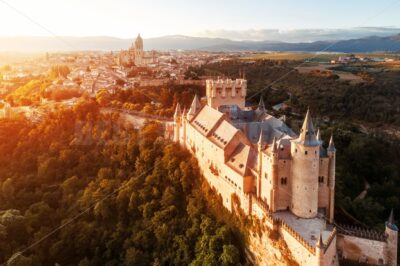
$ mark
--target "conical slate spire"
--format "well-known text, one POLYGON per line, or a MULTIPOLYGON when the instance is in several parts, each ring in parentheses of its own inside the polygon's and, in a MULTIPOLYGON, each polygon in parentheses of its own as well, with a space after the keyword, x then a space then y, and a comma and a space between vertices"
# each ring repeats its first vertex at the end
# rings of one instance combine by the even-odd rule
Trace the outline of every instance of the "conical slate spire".
POLYGON ((265 110, 265 106, 262 95, 260 98, 260 99, 257 109, 259 111, 260 111, 264 112, 265 110))
POLYGON ((271 146, 272 148, 272 152, 274 152, 274 154, 277 150, 276 138, 274 135, 273 141, 271 146))
POLYGON ((187 113, 186 108, 184 108, 181 115, 182 117, 183 119, 186 113, 187 113))
POLYGON ((318 127, 316 138, 318 141, 321 141, 320 130, 318 127))
POLYGON ((196 94, 193 100, 190 108, 188 112, 188 115, 194 115, 200 110, 201 106, 199 99, 197 95, 198 94, 196 94))
POLYGON ((322 248, 324 244, 323 245, 322 234, 320 231, 318 242, 317 240, 316 246, 320 248, 322 248))
POLYGON ((315 130, 312 121, 309 109, 308 109, 304 120, 303 125, 300 131, 300 136, 299 134, 298 142, 304 145, 309 146, 317 146, 320 144, 316 137, 315 130))
POLYGON ((389 224, 394 224, 394 218, 393 209, 391 209, 390 215, 388 221, 389 224))
POLYGON ((259 141, 258 139, 258 144, 259 148, 261 148, 263 143, 262 142, 263 134, 262 133, 262 129, 260 132, 259 141))
POLYGON ((333 139, 333 135, 332 133, 329 143, 328 150, 331 151, 336 151, 333 139))
POLYGON ((174 116, 175 119, 180 117, 181 115, 181 110, 180 105, 181 104, 177 103, 175 111, 174 116))
POLYGON ((399 228, 395 225, 394 216, 393 209, 391 209, 391 211, 388 221, 386 223, 386 227, 387 227, 394 231, 399 231, 399 228))

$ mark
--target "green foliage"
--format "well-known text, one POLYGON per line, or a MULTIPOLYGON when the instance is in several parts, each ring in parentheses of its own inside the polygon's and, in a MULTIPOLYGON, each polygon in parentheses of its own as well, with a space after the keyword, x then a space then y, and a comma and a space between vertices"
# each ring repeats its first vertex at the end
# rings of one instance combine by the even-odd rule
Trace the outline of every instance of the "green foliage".
POLYGON ((13 263, 37 265, 123 265, 236 265, 244 263, 243 239, 234 216, 224 209, 219 199, 210 189, 199 173, 196 160, 185 150, 160 138, 162 127, 156 123, 147 123, 140 131, 115 125, 117 116, 110 114, 100 114, 98 102, 82 102, 72 110, 63 110, 51 114, 38 124, 32 124, 25 120, 8 120, 0 123, 0 207, 6 211, 0 211, 0 262, 4 262, 14 255, 13 263), (88 208, 88 212, 50 236, 39 242, 21 256, 16 256, 15 252, 24 248, 46 236, 53 230, 88 208))
POLYGON ((112 105, 115 107, 138 111, 142 111, 149 114, 154 114, 167 117, 172 117, 173 115, 175 106, 179 102, 183 108, 189 108, 196 93, 200 98, 204 93, 204 88, 201 86, 185 86, 170 84, 167 87, 163 88, 156 87, 134 88, 127 90, 119 90, 111 97, 112 105))
POLYGON ((209 64, 203 66, 199 68, 193 68, 189 71, 203 75, 224 76, 237 79, 241 70, 245 72, 248 83, 249 90, 248 94, 254 104, 258 102, 261 89, 267 108, 290 98, 286 93, 291 93, 289 104, 294 111, 301 113, 309 106, 316 114, 328 117, 379 124, 387 123, 393 125, 400 126, 400 108, 400 77, 396 71, 391 71, 375 73, 369 73, 370 78, 368 82, 352 84, 347 81, 340 81, 334 75, 325 77, 321 76, 302 74, 295 69, 300 63, 296 61, 283 60, 279 61, 271 60, 258 60, 253 63, 242 61, 231 61, 209 64), (273 89, 268 87, 273 83, 273 89))
MULTIPOLYGON (((400 141, 396 139, 391 139, 383 135, 367 135, 359 132, 356 127, 350 127, 339 123, 336 127, 322 128, 322 134, 325 138, 323 142, 328 144, 330 133, 334 131, 335 139, 335 145, 337 149, 336 188, 336 200, 338 208, 343 208, 355 218, 362 223, 371 227, 382 228, 392 208, 395 210, 395 216, 399 215, 400 207, 400 202, 398 196, 400 193, 400 166, 397 161, 400 156, 400 141), (364 199, 358 197, 360 194, 367 186, 367 193, 364 199)), ((337 215, 336 218, 339 222, 355 222, 347 219, 342 215, 337 215)))
POLYGON ((64 65, 54 65, 56 66, 52 66, 49 71, 49 78, 51 79, 55 79, 59 77, 63 77, 66 78, 70 72, 70 70, 68 66, 64 65))
POLYGON ((25 84, 19 87, 12 93, 7 96, 7 101, 8 101, 15 105, 31 105, 31 104, 39 101, 41 96, 45 95, 45 88, 50 85, 50 82, 44 79, 33 79, 31 80, 25 84))

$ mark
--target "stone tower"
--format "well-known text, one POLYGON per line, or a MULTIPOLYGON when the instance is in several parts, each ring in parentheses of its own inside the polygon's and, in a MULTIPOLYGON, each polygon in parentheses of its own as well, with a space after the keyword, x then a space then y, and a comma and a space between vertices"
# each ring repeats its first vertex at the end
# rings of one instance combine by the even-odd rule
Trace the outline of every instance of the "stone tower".
POLYGON ((216 80, 206 80, 206 88, 207 104, 213 108, 217 110, 219 106, 224 105, 236 105, 241 108, 245 108, 245 99, 247 92, 247 81, 243 79, 238 79, 234 80, 228 79, 225 80, 220 79, 216 80))
POLYGON ((179 143, 180 139, 180 133, 181 123, 182 115, 179 103, 177 103, 176 109, 174 115, 174 142, 175 142, 179 143))
POLYGON ((395 224, 394 222, 394 218, 393 209, 392 209, 388 220, 386 223, 385 232, 387 236, 387 265, 390 266, 396 266, 397 264, 397 258, 398 238, 398 228, 395 224))
POLYGON ((270 207, 273 212, 277 210, 278 183, 279 177, 279 173, 278 164, 279 160, 278 155, 278 150, 275 136, 274 138, 271 147, 272 162, 271 163, 272 167, 271 171, 272 187, 270 197, 270 207))
POLYGON ((334 210, 335 190, 335 177, 336 155, 336 151, 333 139, 333 135, 331 135, 331 136, 327 152, 329 159, 329 170, 328 174, 329 174, 328 178, 329 196, 329 206, 328 219, 329 223, 333 223, 334 219, 334 210))
POLYGON ((263 162, 262 157, 263 159, 263 152, 262 154, 263 148, 263 137, 262 126, 261 128, 259 138, 257 146, 258 150, 258 177, 257 184, 258 190, 257 192, 258 196, 261 196, 261 187, 262 187, 261 183, 263 171, 263 162))
POLYGON ((134 48, 135 54, 135 65, 138 66, 142 65, 143 63, 144 52, 143 47, 143 40, 140 35, 139 33, 135 41, 135 50, 134 48))
POLYGON ((298 138, 292 141, 291 149, 292 163, 291 171, 292 187, 292 200, 291 209, 294 214, 302 218, 313 218, 317 216, 318 208, 318 186, 319 164, 320 141, 317 140, 316 135, 309 110, 308 110, 298 138))
POLYGON ((181 143, 185 148, 186 145, 186 126, 187 122, 186 115, 187 115, 186 108, 184 108, 181 115, 181 124, 182 128, 181 143))

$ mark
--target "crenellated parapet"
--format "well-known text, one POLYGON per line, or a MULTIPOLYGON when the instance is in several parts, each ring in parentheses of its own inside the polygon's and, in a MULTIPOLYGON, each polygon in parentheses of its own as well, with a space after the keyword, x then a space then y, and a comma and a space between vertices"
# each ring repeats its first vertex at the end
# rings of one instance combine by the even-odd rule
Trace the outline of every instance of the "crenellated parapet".
POLYGON ((315 255, 315 247, 314 247, 307 241, 296 231, 280 218, 275 218, 275 222, 279 223, 280 227, 286 231, 301 244, 312 254, 315 255))
POLYGON ((333 241, 335 238, 337 234, 337 230, 338 229, 334 228, 331 233, 325 245, 324 246, 324 251, 326 251, 330 246, 333 242, 333 241))
POLYGON ((337 228, 339 234, 358 237, 373 240, 384 242, 387 240, 387 236, 382 232, 380 232, 373 230, 365 229, 357 226, 347 225, 338 225, 337 228))
POLYGON ((245 108, 245 98, 247 94, 247 80, 243 79, 238 79, 234 80, 230 79, 219 79, 215 80, 206 80, 206 91, 207 101, 208 105, 216 109, 217 109, 222 105, 236 105, 241 108, 245 108))

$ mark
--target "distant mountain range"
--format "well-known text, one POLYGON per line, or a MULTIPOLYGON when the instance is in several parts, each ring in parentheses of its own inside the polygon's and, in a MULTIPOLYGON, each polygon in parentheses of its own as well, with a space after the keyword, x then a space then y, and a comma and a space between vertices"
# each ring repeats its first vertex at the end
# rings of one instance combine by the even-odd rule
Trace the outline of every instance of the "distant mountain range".
MULTIPOLYGON (((144 39, 144 45, 146 50, 179 50, 232 51, 297 51, 316 52, 320 51, 339 52, 347 52, 400 51, 400 34, 387 37, 379 37, 373 36, 364 38, 334 41, 320 41, 304 43, 294 43, 271 41, 236 41, 220 38, 193 37, 180 35, 172 35, 154 38, 144 39)), ((0 37, 0 51, 34 52, 57 51, 74 51, 101 50, 105 51, 125 49, 131 46, 133 40, 102 36, 97 37, 0 37)))

